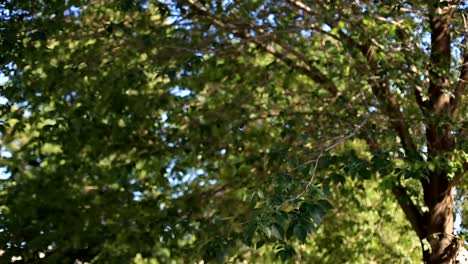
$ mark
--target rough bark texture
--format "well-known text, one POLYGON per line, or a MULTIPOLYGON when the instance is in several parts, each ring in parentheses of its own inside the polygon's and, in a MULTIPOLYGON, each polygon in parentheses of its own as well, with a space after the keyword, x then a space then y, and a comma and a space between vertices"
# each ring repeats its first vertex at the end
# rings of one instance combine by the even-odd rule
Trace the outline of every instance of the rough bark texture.
MULTIPOLYGON (((456 7, 450 1, 439 1, 429 8, 429 22, 431 30, 431 42, 429 100, 423 102, 419 91, 415 88, 416 99, 426 118, 426 133, 429 161, 435 160, 437 156, 447 154, 454 150, 456 144, 455 139, 451 132, 451 123, 457 119, 457 108, 468 78, 466 67, 468 61, 467 52, 462 55, 463 61, 459 82, 455 84, 455 90, 447 77, 450 71, 451 49, 450 28, 451 18, 456 7), (454 90, 455 98, 450 99, 450 93, 454 90)), ((393 192, 400 206, 420 239, 423 251, 423 262, 431 264, 453 264, 457 251, 458 242, 454 234, 454 193, 457 180, 451 181, 445 168, 436 168, 431 174, 421 180, 424 194, 425 205, 429 208, 429 212, 424 213, 411 201, 404 188, 396 183, 393 192)), ((409 153, 416 150, 404 121, 391 123, 402 141, 403 148, 409 153)), ((387 116, 398 115, 399 106, 389 96, 376 93, 377 97, 381 96, 381 101, 386 102, 387 116)), ((377 91, 385 91, 381 86, 377 91)))
MULTIPOLYGON (((450 83, 447 77, 450 70, 451 51, 450 48, 450 23, 453 7, 445 1, 441 1, 439 5, 430 10, 429 20, 431 31, 431 62, 429 94, 429 101, 428 108, 432 115, 428 122, 426 127, 429 156, 432 158, 441 153, 453 150, 455 146, 455 139, 450 133, 449 125, 447 123, 449 115, 450 98, 448 92, 450 89, 450 83)), ((454 188, 451 184, 447 174, 443 169, 437 169, 427 179, 422 181, 424 193, 424 200, 429 209, 427 224, 426 238, 431 246, 430 254, 425 253, 427 259, 423 260, 428 263, 452 264, 456 253, 453 246, 457 242, 454 241, 453 210, 454 188)))
MULTIPOLYGON (((449 186, 446 175, 438 175, 436 174, 431 176, 431 182, 426 182, 424 185, 424 199, 426 204, 429 208, 429 213, 426 220, 428 224, 426 233, 427 235, 426 239, 431 246, 431 251, 429 255, 429 259, 424 260, 428 263, 450 263, 454 257, 453 247, 451 246, 455 244, 453 233, 453 192, 454 188, 449 186)), ((426 258, 428 254, 426 253, 426 258)))

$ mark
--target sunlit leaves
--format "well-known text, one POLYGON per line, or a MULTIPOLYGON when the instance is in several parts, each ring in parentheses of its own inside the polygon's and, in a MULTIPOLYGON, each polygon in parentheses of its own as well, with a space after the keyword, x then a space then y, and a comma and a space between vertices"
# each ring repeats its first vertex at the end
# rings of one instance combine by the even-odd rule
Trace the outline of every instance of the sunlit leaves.
MULTIPOLYGON (((417 181, 440 169, 447 171, 453 179, 462 172, 467 161, 464 137, 460 136, 456 152, 428 156, 423 121, 428 118, 414 102, 413 87, 423 90, 427 82, 427 25, 421 24, 420 2, 408 13, 407 4, 393 2, 362 1, 360 10, 354 2, 339 1, 333 5, 305 1, 312 9, 294 5, 293 1, 200 1, 210 16, 187 1, 91 1, 7 1, 2 7, 1 71, 8 80, 1 88, 0 136, 2 148, 1 173, 9 176, 0 183, 1 216, 0 221, 0 241, 6 258, 21 255, 25 261, 38 261, 39 252, 48 262, 92 261, 96 262, 179 263, 202 260, 217 262, 263 262, 292 259, 323 263, 342 263, 350 259, 367 263, 373 255, 391 262, 413 249, 413 241, 404 235, 400 239, 390 234, 394 225, 402 228, 400 234, 408 230, 400 213, 393 218, 395 202, 387 197, 397 181, 409 188, 411 199, 419 203, 422 198, 417 181), (418 153, 405 153, 381 102, 372 93, 371 84, 387 82, 415 140, 418 153), (370 54, 380 69, 372 72, 366 63, 370 54), (365 55, 353 42, 372 45, 365 55), (345 254, 343 248, 352 250, 354 254, 345 254), (406 44, 402 39, 402 34, 408 36, 406 44)), ((463 123, 455 125, 454 134, 463 135, 463 123)))

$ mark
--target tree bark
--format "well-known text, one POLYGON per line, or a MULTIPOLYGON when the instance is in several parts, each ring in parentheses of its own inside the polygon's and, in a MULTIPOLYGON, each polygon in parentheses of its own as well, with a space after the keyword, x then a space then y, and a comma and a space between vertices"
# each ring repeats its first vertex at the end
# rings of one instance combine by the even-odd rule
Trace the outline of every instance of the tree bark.
MULTIPOLYGON (((429 5, 429 21, 431 32, 431 46, 430 63, 431 61, 429 92, 429 102, 423 106, 427 109, 426 135, 429 159, 434 161, 438 155, 446 155, 455 149, 455 138, 450 132, 450 98, 449 93, 451 86, 448 76, 450 71, 451 49, 450 28, 451 18, 456 6, 449 1, 435 1, 433 5, 429 5)), ((424 193, 424 201, 429 210, 425 220, 421 225, 427 224, 425 228, 426 237, 420 238, 421 242, 428 241, 430 248, 423 247, 424 262, 432 264, 453 264, 456 255, 458 242, 454 234, 454 212, 453 207, 455 187, 443 166, 436 166, 437 168, 427 177, 421 181, 424 193)))
POLYGON ((430 177, 431 180, 423 184, 424 192, 424 199, 426 204, 429 208, 429 212, 426 217, 425 221, 427 223, 425 240, 429 243, 431 249, 423 247, 424 262, 432 264, 451 264, 456 254, 456 248, 457 242, 454 235, 454 221, 453 216, 454 212, 453 208, 454 188, 448 182, 446 175, 435 174, 430 177))
MULTIPOLYGON (((450 27, 452 15, 456 9, 456 1, 440 0, 428 1, 428 21, 431 33, 431 45, 429 61, 429 87, 424 87, 427 91, 428 99, 424 99, 423 92, 414 87, 416 102, 422 111, 425 120, 427 149, 430 162, 435 161, 440 154, 447 155, 455 149, 455 138, 452 134, 452 126, 462 103, 462 99, 468 79, 468 47, 463 53, 463 62, 459 80, 453 89, 449 76, 451 69, 451 48, 450 27), (453 99, 449 91, 453 91, 453 99)), ((425 213, 412 201, 406 189, 398 181, 393 187, 392 191, 409 222, 417 234, 422 246, 424 263, 433 264, 454 264, 453 260, 456 254, 457 242, 453 233, 454 229, 454 213, 453 204, 456 181, 449 178, 446 170, 441 166, 437 168, 421 180, 425 204, 429 210, 425 213)), ((338 94, 338 89, 331 79, 323 73, 309 61, 306 54, 302 54, 273 34, 267 33, 255 23, 236 24, 239 18, 229 20, 215 14, 195 0, 187 0, 187 4, 193 8, 195 15, 244 40, 252 43, 266 52, 271 54, 298 72, 307 76, 313 81, 323 86, 334 96, 338 94), (253 36, 250 31, 256 32, 253 36)), ((418 155, 419 149, 411 133, 409 121, 405 119, 398 97, 393 94, 389 81, 382 77, 382 73, 385 69, 380 66, 375 57, 374 48, 370 39, 354 39, 339 28, 336 37, 355 50, 360 52, 366 61, 370 72, 375 78, 369 78, 368 82, 380 105, 382 113, 389 117, 390 124, 400 138, 403 149, 411 156, 418 155)), ((301 1, 289 0, 290 5, 312 16, 320 17, 320 13, 309 7, 301 1)), ((337 21, 326 21, 329 26, 334 27, 337 21)), ((360 9, 356 9, 356 15, 360 15, 360 9)))

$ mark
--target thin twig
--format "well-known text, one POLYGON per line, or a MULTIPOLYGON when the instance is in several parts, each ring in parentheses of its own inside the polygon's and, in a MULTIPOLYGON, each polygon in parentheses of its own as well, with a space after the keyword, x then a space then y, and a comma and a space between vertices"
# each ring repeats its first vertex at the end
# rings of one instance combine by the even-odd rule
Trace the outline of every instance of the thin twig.
POLYGON ((291 202, 296 200, 300 198, 306 193, 307 193, 309 189, 312 184, 315 177, 318 164, 322 156, 326 155, 325 154, 333 149, 341 143, 350 138, 354 136, 366 123, 368 119, 367 117, 362 123, 357 126, 356 127, 351 133, 347 135, 342 137, 334 143, 329 146, 326 148, 321 152, 319 154, 316 159, 308 161, 307 162, 296 167, 289 171, 290 172, 298 169, 299 168, 311 163, 314 162, 314 166, 312 171, 312 175, 306 186, 303 191, 296 196, 283 202, 280 207, 284 205, 287 202, 291 202))
POLYGON ((295 197, 288 200, 291 201, 291 202, 296 200, 303 196, 309 189, 314 179, 316 174, 316 170, 318 166, 319 161, 323 154, 324 153, 320 153, 317 158, 316 160, 315 158, 315 164, 312 173, 312 175, 305 188, 305 189, 300 193, 295 197))

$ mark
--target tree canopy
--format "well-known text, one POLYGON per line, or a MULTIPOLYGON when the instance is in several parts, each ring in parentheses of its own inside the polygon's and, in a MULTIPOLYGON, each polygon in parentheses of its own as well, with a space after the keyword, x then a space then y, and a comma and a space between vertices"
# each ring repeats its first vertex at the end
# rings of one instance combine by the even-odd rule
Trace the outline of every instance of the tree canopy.
POLYGON ((468 115, 466 90, 468 79, 468 2, 453 0, 410 1, 210 0, 125 0, 7 1, 0 1, 0 72, 3 77, 0 92, 0 254, 2 259, 36 263, 72 263, 76 261, 99 263, 194 263, 199 261, 225 263, 257 262, 262 263, 452 263, 463 244, 468 221, 466 200, 468 161, 468 115))

